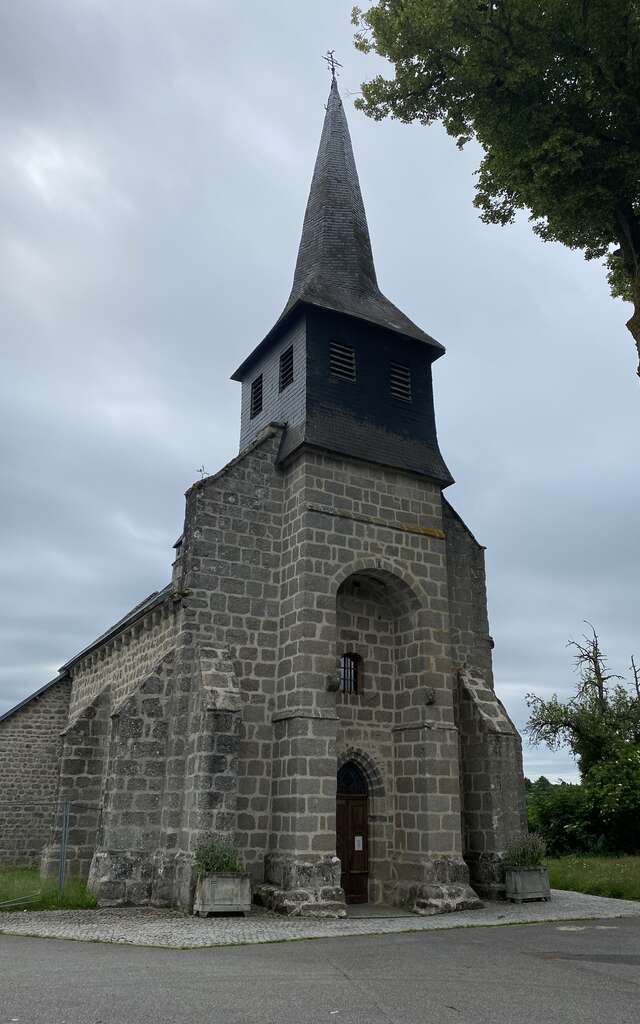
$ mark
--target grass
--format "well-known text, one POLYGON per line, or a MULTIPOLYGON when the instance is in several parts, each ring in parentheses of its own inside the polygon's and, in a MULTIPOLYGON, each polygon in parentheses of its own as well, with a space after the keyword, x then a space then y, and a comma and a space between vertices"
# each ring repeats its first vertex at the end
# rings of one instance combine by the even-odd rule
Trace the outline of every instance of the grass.
POLYGON ((84 883, 74 879, 67 880, 62 894, 58 891, 57 880, 51 879, 41 879, 37 869, 0 867, 0 912, 9 911, 95 908, 96 899, 88 892, 84 883))
POLYGON ((548 869, 551 887, 562 890, 572 890, 587 894, 621 899, 640 900, 640 856, 608 856, 573 855, 556 858, 548 858, 545 862, 548 869))

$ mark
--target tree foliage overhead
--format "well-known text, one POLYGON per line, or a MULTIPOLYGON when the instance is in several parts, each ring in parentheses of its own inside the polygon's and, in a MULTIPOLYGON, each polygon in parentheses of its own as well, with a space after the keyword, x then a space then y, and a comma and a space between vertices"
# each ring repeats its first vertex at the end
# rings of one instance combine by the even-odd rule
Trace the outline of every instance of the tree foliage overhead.
POLYGON ((395 65, 394 79, 379 76, 364 84, 359 106, 376 120, 390 115, 406 122, 441 122, 461 146, 475 138, 484 149, 474 201, 486 223, 510 224, 518 210, 528 210, 535 231, 542 237, 583 251, 588 259, 606 258, 613 294, 635 302, 635 311, 627 325, 640 349, 640 0, 379 0, 365 11, 355 8, 356 44, 362 51, 374 50, 395 65))

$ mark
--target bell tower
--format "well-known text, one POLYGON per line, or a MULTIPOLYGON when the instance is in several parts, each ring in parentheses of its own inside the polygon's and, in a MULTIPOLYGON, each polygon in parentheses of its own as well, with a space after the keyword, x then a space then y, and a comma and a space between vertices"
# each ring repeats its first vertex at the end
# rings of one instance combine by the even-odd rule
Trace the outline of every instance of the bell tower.
POLYGON ((250 445, 268 424, 276 422, 286 426, 278 461, 284 463, 303 445, 423 475, 445 486, 453 481, 439 450, 435 423, 431 366, 444 352, 444 347, 422 330, 385 297, 378 285, 367 221, 345 113, 336 80, 333 76, 324 123, 308 200, 291 293, 283 311, 273 328, 232 375, 242 383, 240 452, 250 445))

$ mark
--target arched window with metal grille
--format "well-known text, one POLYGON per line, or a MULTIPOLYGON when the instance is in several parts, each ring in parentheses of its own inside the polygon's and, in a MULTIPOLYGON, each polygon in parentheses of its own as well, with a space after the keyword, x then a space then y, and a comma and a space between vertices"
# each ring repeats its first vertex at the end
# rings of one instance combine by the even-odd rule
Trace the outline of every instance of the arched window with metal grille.
POLYGON ((362 660, 358 654, 354 653, 344 653, 340 659, 340 690, 345 693, 352 694, 357 694, 361 685, 362 673, 361 668, 362 664, 362 660))

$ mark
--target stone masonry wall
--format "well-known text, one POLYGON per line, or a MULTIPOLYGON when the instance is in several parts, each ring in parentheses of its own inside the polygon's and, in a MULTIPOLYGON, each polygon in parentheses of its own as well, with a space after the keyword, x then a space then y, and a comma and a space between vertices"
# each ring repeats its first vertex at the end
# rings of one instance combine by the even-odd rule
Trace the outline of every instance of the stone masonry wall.
POLYGON ((492 652, 492 640, 489 633, 484 549, 447 501, 443 499, 443 526, 446 536, 448 571, 448 589, 450 604, 450 626, 452 657, 456 665, 466 665, 475 673, 485 678, 489 686, 493 688, 492 652))
MULTIPOLYGON (((176 689, 190 696, 185 754, 180 768, 176 757, 176 771, 183 771, 184 804, 175 838, 176 845, 187 857, 201 839, 214 834, 235 838, 254 880, 262 881, 270 831, 272 723, 277 658, 282 516, 282 476, 275 466, 282 430, 268 428, 259 440, 218 474, 199 482, 188 492, 181 565, 182 615, 176 647, 176 689)), ((191 881, 185 875, 181 898, 186 904, 191 881)))
POLYGON ((131 902, 137 904, 150 902, 158 887, 156 859, 163 845, 162 821, 167 773, 167 743, 171 725, 170 704, 172 691, 174 655, 168 654, 136 691, 128 696, 111 714, 111 726, 96 850, 91 865, 89 884, 103 905, 131 902))
POLYGON ((72 718, 83 708, 90 704, 103 689, 110 687, 114 704, 118 704, 144 680, 164 656, 175 647, 177 606, 169 600, 126 628, 115 637, 73 665, 71 669, 73 684, 69 711, 72 718))
POLYGON ((62 678, 39 696, 34 698, 0 723, 0 863, 30 866, 38 862, 43 848, 49 837, 55 809, 62 742, 61 734, 66 724, 70 695, 70 681, 62 678))
POLYGON ((496 898, 504 892, 502 860, 505 848, 513 837, 526 829, 521 741, 518 733, 494 691, 490 641, 486 604, 486 593, 483 549, 446 501, 444 509, 449 576, 452 654, 457 676, 455 709, 459 733, 460 772, 462 781, 463 847, 473 886, 482 895, 496 898))
POLYGON ((288 464, 285 483, 280 654, 276 695, 277 748, 274 758, 272 857, 269 869, 274 878, 296 879, 296 867, 308 879, 307 864, 316 862, 320 881, 322 862, 335 854, 336 747, 338 714, 332 685, 337 666, 336 605, 339 586, 355 572, 380 579, 399 608, 397 630, 403 653, 397 665, 393 734, 394 748, 395 813, 393 875, 387 896, 398 901, 421 898, 422 888, 441 883, 459 883, 462 893, 467 871, 461 859, 458 746, 453 707, 455 677, 450 662, 447 577, 440 488, 424 478, 306 449, 288 464))
POLYGON ((337 613, 337 654, 352 652, 359 656, 361 669, 357 694, 336 692, 336 705, 338 717, 337 736, 337 750, 339 763, 354 759, 364 773, 368 784, 368 806, 369 891, 372 902, 383 902, 385 884, 391 882, 394 848, 394 760, 393 728, 395 721, 396 673, 397 658, 402 652, 398 649, 396 624, 397 616, 388 588, 378 580, 356 576, 347 579, 338 592, 337 613))
POLYGON ((66 865, 69 877, 87 878, 96 844, 103 800, 103 787, 110 729, 110 694, 108 686, 68 725, 63 735, 63 746, 60 764, 58 795, 54 823, 48 843, 43 850, 41 869, 45 877, 56 875, 59 867, 60 847, 64 803, 69 802, 69 830, 66 865))

